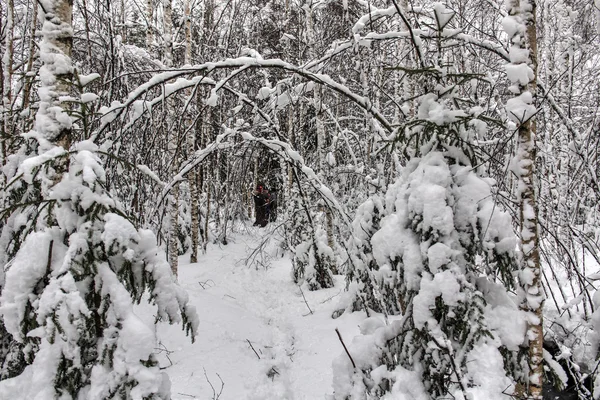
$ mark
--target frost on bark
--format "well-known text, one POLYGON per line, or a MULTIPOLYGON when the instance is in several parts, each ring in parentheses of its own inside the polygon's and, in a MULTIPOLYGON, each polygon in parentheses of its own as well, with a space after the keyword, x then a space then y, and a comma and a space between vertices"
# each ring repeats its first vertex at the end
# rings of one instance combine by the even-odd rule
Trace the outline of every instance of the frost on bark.
POLYGON ((539 250, 538 216, 534 183, 535 151, 535 137, 536 133, 535 116, 536 80, 537 76, 536 9, 535 0, 513 0, 507 3, 508 15, 503 21, 503 26, 510 39, 510 62, 506 67, 508 77, 512 84, 509 90, 516 95, 506 103, 506 107, 510 120, 518 131, 518 147, 513 169, 518 179, 517 193, 520 206, 520 229, 522 260, 520 280, 523 291, 521 308, 530 313, 527 323, 528 355, 526 372, 527 376, 519 396, 528 399, 542 399, 543 359, 543 329, 542 308, 544 300, 539 250))
MULTIPOLYGON (((66 0, 54 1, 54 10, 45 10, 45 21, 42 27, 42 42, 40 46, 40 58, 43 64, 40 70, 40 76, 41 86, 38 93, 40 98, 39 110, 36 116, 35 129, 49 142, 67 151, 71 143, 72 123, 71 118, 61 105, 60 97, 69 95, 73 72, 71 58, 73 38, 72 23, 72 2, 66 0)), ((57 163, 55 170, 57 174, 54 178, 54 182, 58 182, 68 166, 66 161, 57 163)))

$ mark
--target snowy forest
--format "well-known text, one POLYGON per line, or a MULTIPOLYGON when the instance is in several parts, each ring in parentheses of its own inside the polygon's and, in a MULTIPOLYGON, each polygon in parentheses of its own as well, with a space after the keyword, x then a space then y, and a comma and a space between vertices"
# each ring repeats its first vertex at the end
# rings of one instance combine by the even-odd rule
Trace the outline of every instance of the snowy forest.
POLYGON ((0 7, 0 146, 0 400, 206 399, 267 400, 600 399, 600 115, 600 0, 82 0, 2 0, 0 7))

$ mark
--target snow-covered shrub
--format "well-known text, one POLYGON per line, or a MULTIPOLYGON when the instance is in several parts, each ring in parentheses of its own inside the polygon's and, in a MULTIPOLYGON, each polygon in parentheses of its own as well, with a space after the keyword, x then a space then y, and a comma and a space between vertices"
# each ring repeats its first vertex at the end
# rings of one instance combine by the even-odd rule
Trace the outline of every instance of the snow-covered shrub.
MULTIPOLYGON (((471 393, 491 399, 500 398, 514 387, 513 364, 524 335, 525 324, 515 303, 508 294, 504 285, 496 283, 495 275, 501 269, 507 269, 501 274, 510 277, 517 267, 514 261, 515 240, 509 217, 495 207, 490 190, 491 183, 477 175, 465 156, 456 148, 445 149, 437 143, 433 143, 435 149, 408 163, 400 180, 390 187, 385 196, 385 215, 379 222, 379 228, 368 240, 368 232, 358 239, 370 243, 373 259, 370 266, 362 269, 372 279, 368 280, 378 295, 382 285, 396 292, 380 298, 379 303, 392 302, 385 311, 394 311, 393 306, 404 315, 391 323, 369 323, 349 349, 357 364, 356 370, 351 367, 345 354, 339 357, 335 373, 336 399, 363 399, 373 397, 405 395, 409 398, 426 398, 425 393, 435 398, 446 395, 459 396, 471 393), (422 387, 414 382, 424 382, 422 387)), ((358 229, 361 222, 372 221, 372 217, 364 217, 375 208, 367 202, 355 222, 358 229)), ((370 295, 362 288, 366 299, 370 295)))

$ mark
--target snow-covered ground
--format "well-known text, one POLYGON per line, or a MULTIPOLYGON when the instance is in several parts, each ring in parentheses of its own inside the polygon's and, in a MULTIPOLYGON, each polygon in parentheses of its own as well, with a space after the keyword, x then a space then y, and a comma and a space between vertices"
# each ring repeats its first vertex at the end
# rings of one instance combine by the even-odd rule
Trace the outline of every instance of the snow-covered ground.
POLYGON ((272 399, 316 400, 325 399, 332 394, 332 360, 345 352, 334 329, 339 329, 347 344, 359 333, 358 325, 365 317, 363 313, 346 314, 337 319, 330 318, 345 288, 343 277, 337 275, 335 288, 311 292, 293 283, 290 276, 291 262, 288 257, 274 257, 267 268, 246 265, 245 261, 269 230, 255 229, 247 233, 231 237, 228 246, 210 245, 206 254, 199 255, 199 263, 189 264, 187 255, 180 258, 179 282, 187 291, 198 312, 200 325, 196 342, 192 344, 178 326, 160 325, 158 330, 161 365, 171 378, 173 399, 267 400, 272 399))

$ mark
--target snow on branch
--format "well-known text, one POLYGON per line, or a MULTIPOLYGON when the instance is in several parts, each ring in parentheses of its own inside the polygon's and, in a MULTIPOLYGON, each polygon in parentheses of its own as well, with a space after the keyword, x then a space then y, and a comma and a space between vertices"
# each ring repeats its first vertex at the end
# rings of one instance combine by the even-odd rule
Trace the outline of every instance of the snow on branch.
MULTIPOLYGON (((109 123, 120 117, 124 111, 143 95, 153 88, 164 85, 171 80, 192 73, 208 73, 220 69, 237 68, 238 72, 252 68, 271 68, 282 69, 299 75, 306 79, 323 85, 341 94, 369 113, 390 134, 393 130, 392 124, 387 119, 372 103, 370 99, 354 92, 348 87, 332 79, 329 75, 317 73, 309 69, 292 64, 279 59, 269 59, 265 60, 249 57, 241 57, 206 63, 187 68, 174 70, 156 75, 147 82, 137 88, 128 95, 128 99, 123 103, 115 102, 109 107, 101 108, 103 122, 97 132, 96 136, 108 127, 109 123)), ((209 84, 213 82, 204 77, 198 82, 209 84)), ((183 83, 177 89, 178 91, 190 86, 183 83)), ((217 82, 217 87, 222 87, 224 83, 217 82)), ((225 83, 230 79, 228 75, 225 79, 225 83)), ((217 88, 213 89, 216 93, 217 88)))
POLYGON ((270 149, 292 165, 304 175, 309 183, 323 199, 329 207, 338 212, 349 226, 351 224, 348 216, 331 191, 319 178, 312 168, 308 167, 305 163, 301 155, 292 148, 289 144, 277 139, 268 139, 256 137, 247 132, 241 132, 236 129, 231 129, 227 128, 224 133, 218 136, 216 140, 203 149, 196 151, 192 157, 182 164, 184 165, 179 172, 169 183, 164 186, 160 195, 158 203, 151 214, 155 213, 172 188, 179 182, 184 180, 186 175, 195 167, 200 164, 211 154, 215 151, 233 147, 234 145, 227 140, 236 135, 240 135, 245 141, 256 142, 270 149))

